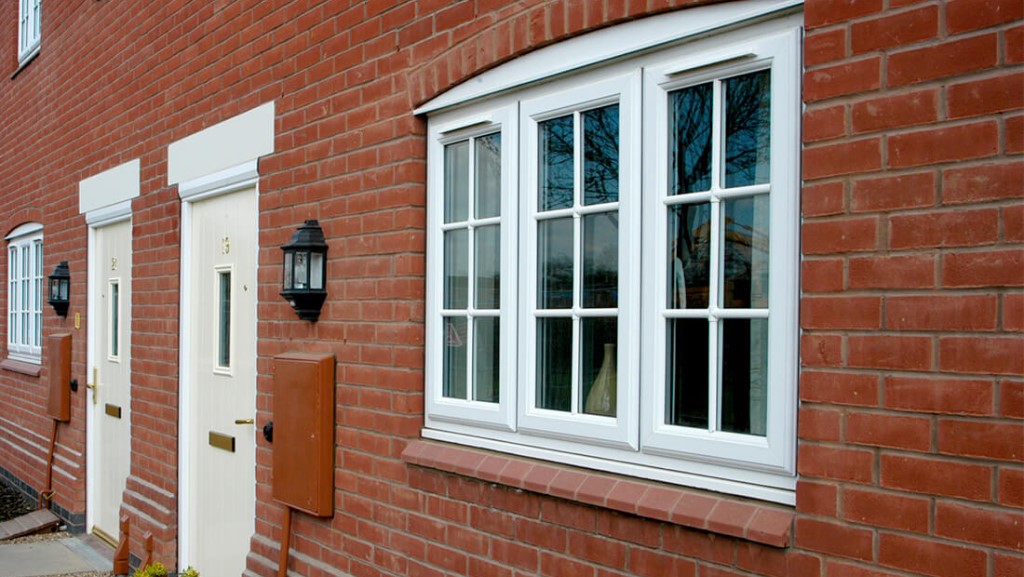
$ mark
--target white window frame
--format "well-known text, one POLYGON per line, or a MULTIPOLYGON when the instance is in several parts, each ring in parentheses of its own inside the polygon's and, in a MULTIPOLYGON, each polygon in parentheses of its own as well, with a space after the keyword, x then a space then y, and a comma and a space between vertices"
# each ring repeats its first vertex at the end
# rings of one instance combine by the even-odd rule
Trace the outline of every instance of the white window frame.
POLYGON ((18 0, 19 9, 18 22, 18 58, 20 63, 24 63, 40 51, 41 39, 41 0, 18 0))
POLYGON ((483 83, 470 82, 416 111, 428 114, 428 163, 426 396, 424 437, 644 478, 790 504, 795 502, 796 407, 799 268, 799 153, 801 17, 798 1, 740 2, 687 10, 614 27, 537 51, 539 61, 560 63, 543 79, 516 61, 488 72, 483 83), (667 249, 666 187, 668 91, 688 85, 764 69, 771 68, 771 143, 769 305, 763 314, 770 315, 767 424, 765 436, 699 430, 665 424, 665 300, 667 249), (538 121, 614 102, 619 102, 620 142, 618 357, 617 414, 615 418, 534 409, 536 363, 537 241, 537 162, 538 121), (443 398, 441 382, 443 343, 440 302, 443 286, 444 145, 469 137, 499 131, 502 135, 501 389, 498 404, 443 398), (618 48, 650 31, 669 30, 681 13, 688 18, 679 36, 650 45, 635 47, 637 54, 625 55, 618 48), (606 58, 594 57, 595 45, 606 51, 606 58), (597 46, 590 36, 602 35, 597 46))
POLYGON ((29 223, 20 226, 6 237, 7 271, 6 283, 7 301, 6 321, 7 325, 7 355, 9 359, 34 364, 41 364, 42 327, 42 307, 45 296, 45 276, 43 272, 43 226, 36 223, 29 223))

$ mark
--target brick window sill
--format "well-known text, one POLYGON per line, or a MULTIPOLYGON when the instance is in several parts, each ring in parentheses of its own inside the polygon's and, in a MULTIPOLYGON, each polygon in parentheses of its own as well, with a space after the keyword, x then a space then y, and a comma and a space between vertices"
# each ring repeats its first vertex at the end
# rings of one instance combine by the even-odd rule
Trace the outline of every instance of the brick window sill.
POLYGON ((38 365, 9 359, 0 360, 0 369, 23 374, 35 377, 38 377, 41 373, 41 365, 38 365))
POLYGON ((402 459, 408 463, 603 508, 746 540, 778 548, 789 547, 794 516, 794 510, 738 498, 682 488, 640 479, 632 479, 519 457, 438 442, 418 440, 410 443, 402 453, 402 459))

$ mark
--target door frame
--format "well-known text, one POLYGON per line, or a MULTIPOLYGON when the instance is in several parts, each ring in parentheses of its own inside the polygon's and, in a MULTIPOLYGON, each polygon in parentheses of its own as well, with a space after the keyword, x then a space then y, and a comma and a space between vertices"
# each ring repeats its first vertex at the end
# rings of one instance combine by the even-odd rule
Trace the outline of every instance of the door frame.
MULTIPOLYGON (((178 563, 181 568, 188 565, 192 550, 190 509, 193 497, 190 490, 191 464, 189 458, 192 436, 191 431, 192 421, 190 408, 192 400, 191 363, 192 348, 190 344, 192 299, 190 288, 192 280, 191 266, 193 206, 196 202, 252 188, 256 198, 256 214, 252 215, 253 221, 257 228, 257 240, 259 229, 259 195, 257 161, 253 160, 215 173, 179 184, 178 189, 181 204, 181 224, 179 294, 180 298, 179 321, 179 387, 178 410, 179 414, 178 433, 178 563)), ((258 320, 257 316, 259 300, 257 289, 251 318, 258 320)), ((258 279, 259 259, 259 245, 258 240, 254 249, 258 279)), ((258 346, 258 329, 253 336, 258 346)), ((254 398, 257 393, 254 385, 254 398)), ((253 479, 256 483, 254 468, 253 479)))
MULTIPOLYGON (((87 369, 86 382, 90 382, 92 375, 91 368, 98 365, 97 353, 98 322, 88 322, 94 319, 99 319, 96 315, 103 314, 92 297, 98 289, 97 284, 100 280, 97 247, 98 229, 125 221, 132 222, 131 200, 126 200, 101 210, 91 211, 87 216, 88 234, 87 251, 87 328, 86 332, 87 348, 87 369)), ((96 491, 98 485, 96 452, 95 447, 98 441, 96 433, 96 412, 92 406, 92 391, 86 392, 86 531, 90 532, 94 526, 98 498, 96 491)), ((125 332, 123 345, 128 352, 129 372, 131 374, 131 327, 125 332)), ((129 432, 131 428, 131 408, 129 403, 127 410, 129 421, 129 432)), ((130 258, 134 258, 134 251, 129 247, 130 258)), ((133 295, 126 306, 131 308, 133 295)), ((127 385, 131 399, 131 382, 127 385)))

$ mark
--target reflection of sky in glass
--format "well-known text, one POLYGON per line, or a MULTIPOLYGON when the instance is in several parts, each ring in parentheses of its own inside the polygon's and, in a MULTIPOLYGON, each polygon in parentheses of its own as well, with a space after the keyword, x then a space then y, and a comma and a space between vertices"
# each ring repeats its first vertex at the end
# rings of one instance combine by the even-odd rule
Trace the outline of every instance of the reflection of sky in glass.
POLYGON ((670 94, 669 145, 670 179, 668 195, 672 195, 709 190, 711 185, 712 134, 712 84, 706 83, 675 91, 670 94))
POLYGON ((584 164, 584 204, 589 205, 617 201, 619 194, 618 174, 619 168, 619 113, 618 104, 583 112, 584 164))
POLYGON ((443 300, 445 309, 463 309, 467 307, 468 301, 468 230, 462 229, 444 232, 444 275, 445 279, 443 300))
POLYGON ((501 144, 500 133, 496 133, 475 139, 476 150, 475 189, 475 214, 477 218, 486 218, 500 215, 501 187, 501 157, 500 150, 501 144))
POLYGON ((474 266, 476 279, 475 292, 475 306, 479 309, 496 309, 500 307, 500 229, 497 225, 478 227, 475 231, 475 240, 474 244, 475 254, 474 266))
POLYGON ((538 204, 541 211, 572 207, 574 198, 574 123, 572 115, 568 115, 539 123, 539 193, 538 204))
POLYGON ((445 146, 445 175, 444 190, 445 194, 444 209, 444 219, 446 223, 466 220, 468 213, 468 199, 469 145, 467 140, 445 146))
POLYGON ((726 144, 725 181, 726 187, 737 187, 769 182, 770 170, 770 71, 764 70, 728 79, 723 82, 726 99, 726 144))
POLYGON ((538 308, 571 308, 573 299, 573 218, 560 218, 539 222, 538 230, 538 308))
POLYGON ((670 207, 668 216, 669 244, 668 307, 673 308, 706 308, 709 302, 710 254, 710 232, 711 206, 709 202, 698 204, 678 205, 670 207))
POLYGON ((583 285, 582 306, 590 308, 617 308, 618 262, 618 218, 616 212, 609 213, 588 215, 583 217, 583 285))
POLYGON ((728 200, 724 203, 724 227, 723 306, 743 308, 762 308, 768 306, 768 281, 769 239, 768 235, 769 211, 769 197, 763 194, 754 197, 728 200))

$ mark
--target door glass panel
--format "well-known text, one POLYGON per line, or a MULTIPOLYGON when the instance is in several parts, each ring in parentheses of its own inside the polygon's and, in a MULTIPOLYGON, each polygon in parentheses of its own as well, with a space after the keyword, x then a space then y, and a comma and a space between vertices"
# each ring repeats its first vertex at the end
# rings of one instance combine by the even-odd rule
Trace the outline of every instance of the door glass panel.
POLYGON ((707 191, 711 187, 712 145, 712 84, 706 83, 671 92, 669 98, 669 185, 668 192, 670 196, 692 192, 707 191))
POLYGON ((474 400, 485 402, 498 402, 499 387, 500 347, 500 322, 498 317, 476 317, 474 321, 474 400))
POLYGON ((444 219, 445 223, 466 221, 468 215, 469 189, 469 144, 467 140, 445 146, 444 219))
POLYGON ((462 399, 466 399, 467 359, 466 349, 467 333, 467 318, 450 316, 444 318, 444 341, 442 375, 443 384, 442 393, 444 397, 462 399))
POLYGON ((573 218, 561 218, 541 221, 538 225, 538 307, 544 309, 571 308, 573 304, 573 284, 574 268, 573 249, 574 243, 573 218))
POLYGON ((119 281, 111 279, 109 287, 110 300, 109 307, 109 356, 115 360, 119 356, 119 338, 120 306, 119 281))
POLYGON ((568 115, 539 123, 539 149, 540 153, 539 164, 539 194, 538 205, 541 211, 573 207, 574 198, 574 120, 572 115, 568 115))
POLYGON ((619 201, 619 109, 617 104, 583 112, 583 164, 584 205, 588 205, 619 201))
POLYGON ((444 232, 444 308, 449 309, 465 309, 468 305, 468 230, 462 229, 444 232))
POLYGON ((738 308, 766 308, 768 304, 769 250, 768 222, 769 212, 769 198, 766 194, 754 197, 728 200, 724 201, 724 259, 723 306, 738 308))
POLYGON ((667 306, 674 309, 691 308, 707 308, 709 302, 711 205, 707 203, 670 206, 668 213, 668 298, 667 306))
POLYGON ((230 353, 231 341, 231 271, 220 271, 218 275, 218 346, 217 365, 221 368, 228 368, 231 364, 231 357, 230 353))
POLYGON ((721 428, 726 431, 764 436, 766 432, 767 398, 767 373, 768 319, 727 319, 722 322, 722 377, 721 428))
POLYGON ((667 323, 667 358, 666 423, 670 425, 703 428, 708 428, 709 374, 709 344, 708 321, 704 319, 669 319, 667 323))
POLYGON ((583 281, 582 306, 589 308, 616 308, 618 300, 618 213, 593 214, 582 217, 583 225, 583 281))
POLYGON ((537 335, 537 379, 536 404, 538 408, 570 412, 571 404, 572 370, 572 342, 573 320, 569 318, 542 318, 538 320, 537 335))
POLYGON ((585 318, 581 320, 581 365, 583 413, 615 417, 617 412, 617 318, 585 318))
POLYGON ((486 218, 500 215, 501 199, 501 141, 500 134, 496 133, 475 139, 476 162, 475 181, 475 214, 477 218, 486 218))
POLYGON ((770 70, 764 70, 724 80, 726 118, 726 141, 725 180, 726 188, 768 183, 770 176, 770 70))

